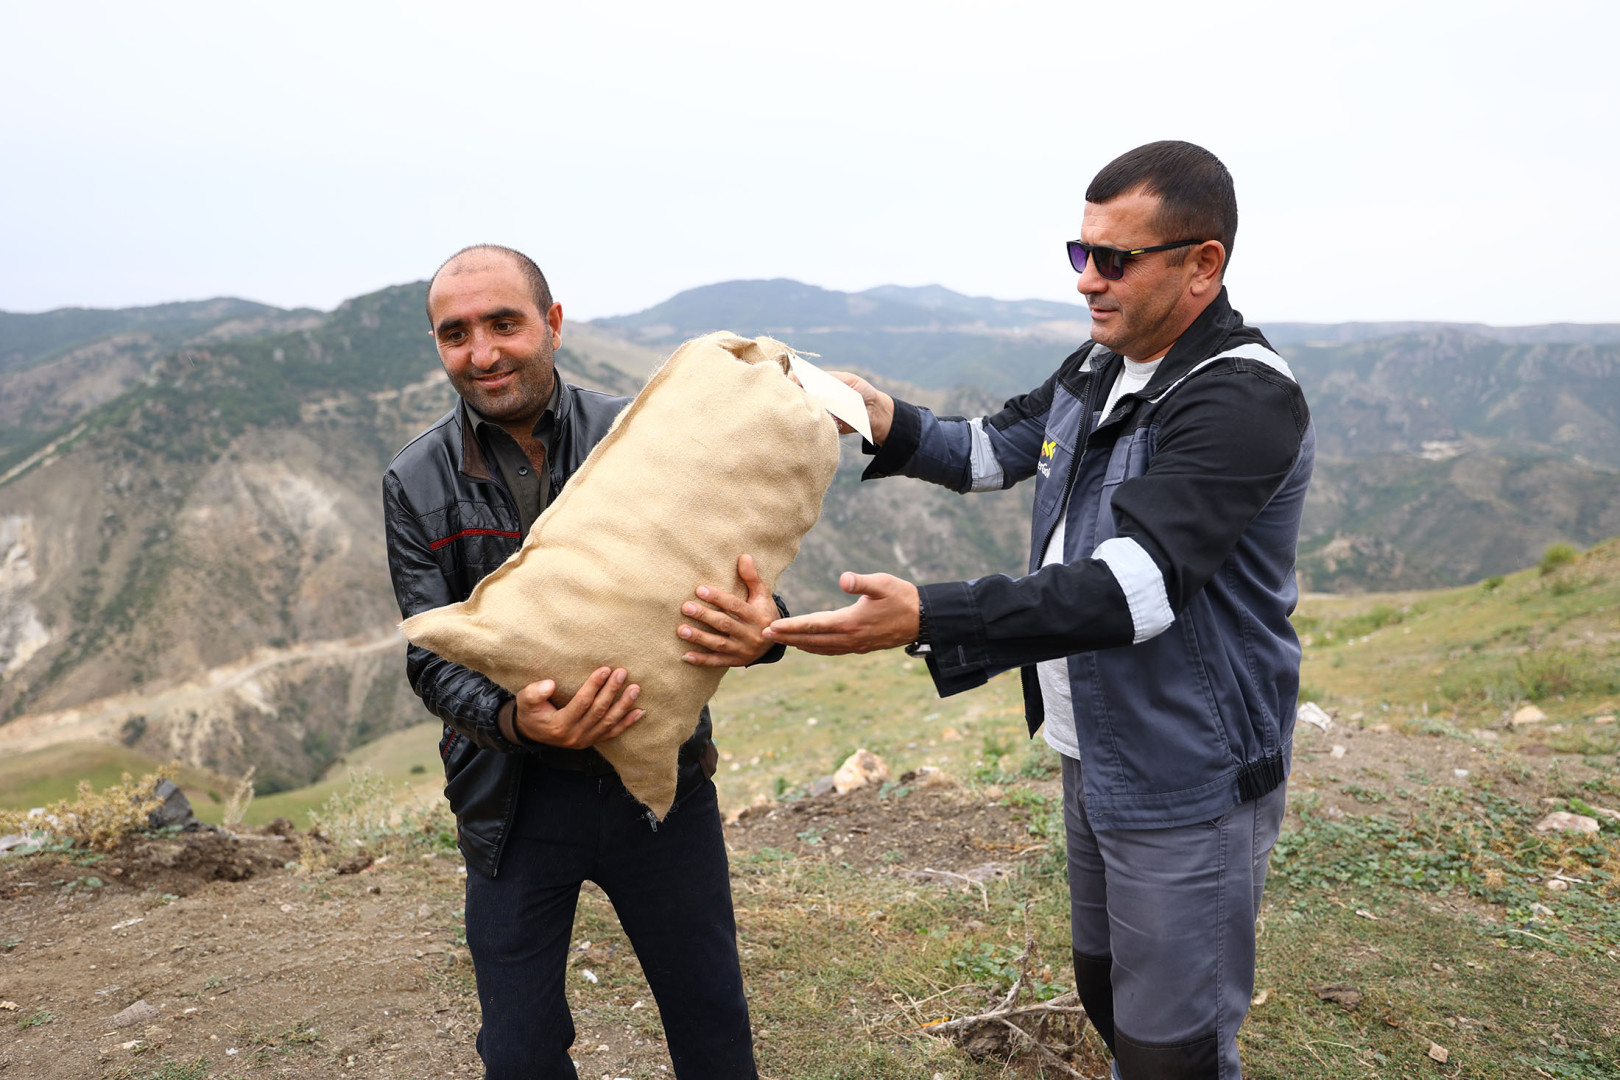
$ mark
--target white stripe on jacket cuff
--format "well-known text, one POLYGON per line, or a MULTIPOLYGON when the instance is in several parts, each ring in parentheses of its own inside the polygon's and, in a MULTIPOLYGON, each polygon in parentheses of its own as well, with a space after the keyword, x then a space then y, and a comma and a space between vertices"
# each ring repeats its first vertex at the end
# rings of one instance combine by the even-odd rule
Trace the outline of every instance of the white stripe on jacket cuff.
POLYGON ((1093 557, 1105 563, 1113 573, 1124 592, 1133 623, 1134 637, 1133 644, 1139 644, 1160 634, 1173 623, 1175 617, 1168 602, 1166 586, 1161 572, 1146 551, 1134 539, 1115 537, 1104 542, 1095 549, 1093 557))

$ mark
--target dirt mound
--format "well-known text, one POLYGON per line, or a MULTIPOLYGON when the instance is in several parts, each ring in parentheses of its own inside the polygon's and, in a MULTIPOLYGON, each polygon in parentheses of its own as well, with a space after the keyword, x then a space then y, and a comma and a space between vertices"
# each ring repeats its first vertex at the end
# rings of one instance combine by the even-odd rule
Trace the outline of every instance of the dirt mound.
POLYGON ((844 794, 829 793, 747 809, 727 829, 727 842, 740 853, 770 848, 803 856, 829 858, 857 868, 874 868, 890 874, 921 874, 931 870, 978 880, 1003 875, 1017 859, 1045 848, 1048 843, 1030 831, 1034 808, 1046 799, 1055 813, 1062 799, 1056 781, 1031 785, 1019 805, 1009 804, 996 789, 970 789, 938 774, 905 773, 898 784, 872 785, 844 794))
POLYGON ((155 890, 183 896, 201 884, 213 881, 241 881, 278 868, 298 858, 298 848, 295 839, 285 836, 234 833, 206 830, 173 836, 139 836, 126 841, 106 859, 107 872, 134 887, 155 890))
POLYGON ((98 856, 55 857, 48 855, 0 860, 0 899, 13 899, 38 885, 23 883, 22 878, 46 878, 99 883, 90 887, 117 884, 145 893, 183 897, 212 881, 238 882, 279 869, 298 858, 298 844, 292 835, 278 835, 270 825, 260 832, 236 833, 211 828, 170 834, 135 834, 125 837, 112 851, 98 856))

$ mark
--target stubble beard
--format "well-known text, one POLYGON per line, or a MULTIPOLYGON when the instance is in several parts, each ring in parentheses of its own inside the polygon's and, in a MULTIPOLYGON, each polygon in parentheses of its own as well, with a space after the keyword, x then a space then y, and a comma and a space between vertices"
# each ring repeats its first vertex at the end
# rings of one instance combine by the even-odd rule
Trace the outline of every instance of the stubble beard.
POLYGON ((543 412, 552 395, 555 378, 554 351, 545 343, 533 353, 523 358, 506 358, 498 371, 514 371, 516 375, 512 383, 497 393, 487 393, 470 373, 451 377, 452 385, 459 395, 480 414, 491 421, 502 424, 535 419, 543 412))

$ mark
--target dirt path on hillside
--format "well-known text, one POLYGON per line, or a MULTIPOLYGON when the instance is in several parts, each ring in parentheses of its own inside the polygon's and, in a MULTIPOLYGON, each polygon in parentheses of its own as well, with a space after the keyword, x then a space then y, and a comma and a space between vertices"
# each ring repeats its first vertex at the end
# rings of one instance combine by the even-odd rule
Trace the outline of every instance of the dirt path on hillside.
MULTIPOLYGON (((448 1077, 481 1075, 473 1043, 478 1025, 471 965, 459 930, 464 871, 457 857, 418 855, 309 873, 286 868, 300 856, 297 837, 267 833, 236 837, 213 833, 137 841, 104 858, 76 863, 55 856, 0 859, 0 1079, 153 1080, 158 1077, 448 1077)), ((870 789, 751 810, 727 828, 733 856, 836 861, 859 873, 896 874, 939 889, 985 889, 1044 847, 1029 831, 1029 812, 1010 805, 999 790, 913 778, 903 798, 870 789)), ((1464 783, 1482 773, 1531 804, 1549 789, 1548 773, 1558 769, 1565 782, 1583 767, 1576 758, 1551 759, 1478 742, 1363 731, 1300 732, 1293 794, 1345 813, 1367 812, 1368 791, 1393 804, 1415 785, 1464 783)), ((588 888, 576 928, 575 1051, 582 1078, 670 1076, 654 1004, 603 896, 588 888)), ((1055 780, 1024 785, 1036 801, 1057 796, 1055 780)))
POLYGON ((133 714, 157 714, 200 706, 207 699, 227 694, 242 694, 252 679, 276 667, 343 656, 359 656, 392 649, 403 652, 404 638, 385 629, 377 639, 358 642, 348 639, 313 642, 281 649, 266 646, 241 659, 208 670, 194 678, 156 690, 129 691, 58 711, 21 716, 0 728, 0 749, 12 753, 23 753, 66 742, 93 741, 117 741, 120 724, 133 714))

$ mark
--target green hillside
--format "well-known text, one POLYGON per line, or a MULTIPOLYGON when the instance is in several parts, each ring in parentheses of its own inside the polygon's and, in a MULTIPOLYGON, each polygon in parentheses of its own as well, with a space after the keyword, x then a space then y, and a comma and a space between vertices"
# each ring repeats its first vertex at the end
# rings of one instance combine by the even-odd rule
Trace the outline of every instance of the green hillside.
POLYGON ((1567 547, 1552 547, 1540 566, 1468 586, 1443 591, 1307 597, 1295 619, 1304 645, 1303 694, 1368 723, 1387 722, 1418 732, 1446 723, 1469 729, 1502 727, 1517 708, 1529 702, 1544 711, 1555 728, 1537 728, 1554 748, 1575 752, 1613 753, 1620 727, 1592 722, 1620 710, 1620 634, 1616 633, 1615 611, 1620 610, 1620 542, 1617 538, 1580 554, 1567 547))

